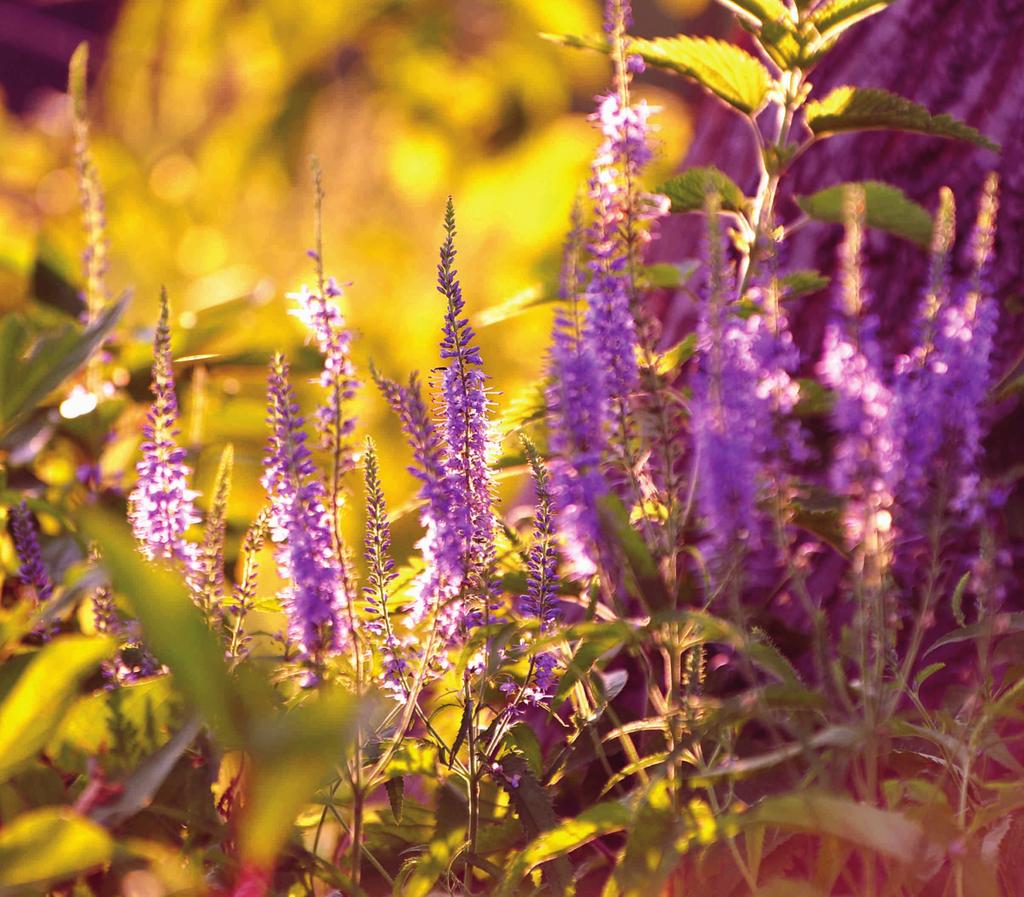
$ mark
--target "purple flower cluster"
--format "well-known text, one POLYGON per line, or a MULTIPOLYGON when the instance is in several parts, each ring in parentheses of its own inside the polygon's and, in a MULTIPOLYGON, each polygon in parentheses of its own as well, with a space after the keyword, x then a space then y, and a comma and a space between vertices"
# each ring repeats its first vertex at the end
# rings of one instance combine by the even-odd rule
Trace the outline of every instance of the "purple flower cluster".
POLYGON ((556 317, 549 360, 549 383, 546 393, 550 447, 552 451, 552 487, 558 512, 559 526, 570 566, 577 576, 588 576, 596 572, 601 543, 597 502, 610 490, 600 466, 607 445, 608 413, 603 376, 599 360, 579 335, 578 321, 565 312, 559 312, 556 317))
POLYGON ((273 359, 270 370, 268 394, 268 421, 271 428, 263 483, 271 502, 270 534, 277 547, 277 558, 283 577, 289 582, 282 596, 289 620, 289 636, 298 644, 300 655, 310 668, 309 683, 314 682, 327 656, 341 649, 349 640, 350 628, 346 615, 349 609, 349 599, 341 578, 339 561, 333 548, 331 524, 323 503, 323 487, 316 477, 300 414, 288 378, 288 365, 279 353, 273 359))
POLYGON ((42 604, 51 597, 54 587, 43 561, 36 527, 26 502, 22 501, 19 505, 12 506, 9 511, 9 528, 15 551, 20 561, 19 578, 34 590, 37 604, 42 604))
MULTIPOLYGON (((557 605, 558 591, 558 558, 555 543, 555 531, 552 498, 547 470, 532 445, 524 439, 524 444, 533 474, 536 496, 533 539, 527 558, 527 592, 520 598, 519 609, 522 614, 538 621, 542 633, 547 631, 562 618, 557 605)), ((554 671, 558 661, 551 652, 540 652, 533 659, 533 683, 526 683, 527 699, 536 703, 552 692, 556 683, 554 671)))
POLYGON ((130 521, 142 552, 147 559, 176 559, 191 567, 195 554, 194 545, 186 541, 185 534, 191 525, 199 521, 194 505, 195 492, 188 485, 191 469, 185 462, 185 451, 177 443, 178 408, 171 359, 168 303, 165 290, 161 295, 161 313, 155 336, 151 390, 154 396, 143 431, 142 458, 136 466, 138 478, 128 500, 130 521))
POLYGON ((984 428, 980 412, 991 383, 991 355, 999 310, 988 285, 997 215, 997 185, 994 177, 986 185, 972 242, 974 273, 972 280, 954 294, 950 286, 948 255, 953 242, 951 196, 945 199, 933 253, 933 275, 918 315, 918 344, 910 354, 898 360, 895 386, 904 416, 906 471, 900 506, 912 514, 925 508, 936 487, 941 491, 939 513, 951 508, 966 515, 967 522, 975 522, 980 512, 978 467, 984 428))
POLYGON ((315 418, 322 448, 343 453, 345 440, 354 430, 355 420, 345 415, 344 406, 354 398, 358 385, 349 351, 351 336, 345 325, 344 317, 332 300, 343 296, 343 291, 333 278, 329 278, 324 285, 322 293, 311 291, 304 285, 299 292, 288 295, 298 303, 293 313, 309 331, 324 359, 324 365, 318 381, 327 393, 327 401, 317 409, 315 418))
POLYGON ((849 223, 842 251, 843 273, 842 299, 846 320, 829 323, 825 333, 823 354, 817 368, 823 383, 834 390, 833 422, 839 436, 830 473, 831 488, 847 499, 844 522, 848 540, 855 545, 870 540, 869 550, 876 551, 891 540, 894 501, 903 473, 900 407, 886 380, 877 333, 877 316, 863 312, 868 303, 864 291, 860 260, 864 209, 863 197, 852 196, 847 200, 849 223))
POLYGON ((454 205, 449 197, 445 218, 446 239, 441 247, 437 290, 447 300, 440 357, 447 363, 441 375, 442 429, 444 440, 444 462, 449 502, 449 519, 461 542, 463 572, 482 593, 489 592, 495 553, 492 496, 493 487, 489 463, 491 448, 488 415, 490 403, 479 347, 473 344, 474 332, 464 314, 464 302, 454 263, 456 252, 454 244, 455 230, 454 205))
POLYGON ((719 556, 740 545, 757 546, 762 528, 757 506, 766 472, 779 468, 781 459, 803 458, 803 445, 798 425, 787 417, 798 397, 798 389, 792 377, 799 357, 773 287, 755 286, 745 297, 745 307, 728 304, 733 292, 733 274, 725 259, 717 210, 713 203, 709 211, 705 251, 707 271, 703 312, 698 327, 698 357, 693 379, 693 434, 699 499, 714 550, 719 556))

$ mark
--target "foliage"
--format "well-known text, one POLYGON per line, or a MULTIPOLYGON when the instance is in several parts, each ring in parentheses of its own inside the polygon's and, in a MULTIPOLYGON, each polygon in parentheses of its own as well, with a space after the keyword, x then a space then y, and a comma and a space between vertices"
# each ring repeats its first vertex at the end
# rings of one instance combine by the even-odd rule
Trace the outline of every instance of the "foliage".
MULTIPOLYGON (((235 345, 236 364, 270 363, 261 484, 236 480, 237 452, 222 444, 209 501, 199 503, 192 471, 203 441, 179 424, 174 329, 166 296, 153 339, 152 390, 141 449, 110 456, 107 434, 140 426, 142 397, 118 373, 139 350, 116 329, 124 304, 108 300, 103 195, 91 154, 84 49, 72 58, 75 139, 86 231, 84 326, 38 308, 0 320, 3 502, 10 536, 0 620, 0 889, 4 893, 261 895, 679 893, 994 897, 1011 889, 1024 810, 1020 787, 1020 615, 1008 612, 998 484, 982 463, 1000 305, 986 284, 995 243, 998 184, 986 184, 970 246, 972 275, 952 279, 953 199, 944 193, 935 218, 885 183, 841 184, 800 200, 797 219, 776 208, 780 184, 796 158, 839 129, 897 127, 989 145, 967 126, 865 90, 810 103, 813 68, 842 32, 886 3, 727 0, 764 57, 712 38, 630 38, 630 4, 609 0, 603 36, 560 40, 609 54, 614 83, 591 117, 603 136, 567 241, 560 280, 503 305, 484 321, 503 326, 557 294, 560 302, 540 377, 499 414, 487 354, 462 290, 476 285, 458 266, 465 224, 449 197, 437 270, 439 357, 426 381, 355 363, 346 291, 326 272, 323 175, 315 169, 312 284, 287 297, 312 347, 235 345), (697 81, 751 123, 762 177, 750 197, 719 168, 689 169, 649 193, 655 110, 632 93, 645 62, 697 81), (933 262, 907 343, 894 361, 862 283, 865 227, 927 245, 933 262), (834 305, 815 365, 801 358, 789 321, 831 283, 818 272, 784 268, 786 237, 817 219, 846 227, 834 305), (418 496, 389 514, 390 479, 357 411, 372 383, 404 434, 418 496), (669 213, 703 216, 704 255, 675 268, 644 265, 644 248, 669 213), (698 312, 691 333, 664 347, 646 297, 657 289, 690 295, 698 312), (86 459, 72 476, 46 478, 63 442, 86 459), (533 499, 533 514, 514 514, 497 489, 503 477, 533 499), (131 494, 111 483, 110 464, 135 465, 131 494), (393 523, 421 528, 414 551, 392 541, 393 523)), ((245 302, 198 313, 183 350, 193 354, 236 324, 245 302)))

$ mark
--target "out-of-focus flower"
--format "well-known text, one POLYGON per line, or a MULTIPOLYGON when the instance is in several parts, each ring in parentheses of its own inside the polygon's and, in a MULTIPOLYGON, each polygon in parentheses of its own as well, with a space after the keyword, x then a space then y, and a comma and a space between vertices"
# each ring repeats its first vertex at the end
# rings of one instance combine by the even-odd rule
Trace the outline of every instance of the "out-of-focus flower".
POLYGON ((191 525, 200 520, 193 503, 197 493, 188 487, 192 469, 185 463, 185 450, 177 444, 178 428, 178 408, 172 367, 166 291, 161 294, 161 313, 155 336, 151 390, 154 396, 143 431, 142 456, 136 467, 138 479, 128 499, 129 517, 142 553, 149 559, 175 559, 191 565, 195 556, 194 545, 186 541, 185 534, 191 525))
POLYGON ((347 616, 350 598, 345 592, 340 575, 339 562, 333 548, 329 516, 323 505, 323 487, 316 477, 299 410, 288 380, 288 365, 279 353, 271 362, 268 393, 268 421, 271 427, 263 483, 271 503, 270 530, 282 576, 289 582, 282 595, 289 622, 289 633, 308 669, 307 684, 314 684, 327 656, 341 649, 349 640, 350 628, 347 616))
POLYGON ((34 590, 37 605, 46 602, 52 595, 54 587, 43 560, 36 527, 25 500, 19 504, 11 507, 9 511, 9 528, 15 551, 20 561, 19 576, 23 582, 34 590))

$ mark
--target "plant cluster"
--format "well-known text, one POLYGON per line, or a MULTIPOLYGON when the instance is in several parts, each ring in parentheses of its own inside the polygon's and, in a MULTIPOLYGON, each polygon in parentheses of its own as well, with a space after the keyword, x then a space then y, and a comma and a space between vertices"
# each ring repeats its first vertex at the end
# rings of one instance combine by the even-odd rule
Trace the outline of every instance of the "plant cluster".
MULTIPOLYGON (((440 360, 425 379, 353 367, 340 285, 326 274, 319 231, 324 197, 316 171, 315 283, 288 297, 320 358, 314 441, 282 353, 268 364, 263 509, 243 536, 228 527, 234 452, 226 445, 204 512, 181 437, 167 295, 153 339, 152 394, 133 486, 125 499, 92 489, 87 469, 62 521, 77 536, 78 557, 49 565, 32 512, 53 512, 45 495, 2 492, 20 569, 0 623, 0 890, 70 894, 603 894, 994 895, 1015 893, 1024 792, 1018 742, 1024 686, 1015 652, 1024 621, 1005 607, 1013 579, 1000 538, 999 508, 1007 490, 982 464, 1000 305, 987 286, 996 233, 998 184, 986 183, 970 243, 972 275, 953 278, 954 197, 944 192, 935 217, 884 183, 842 184, 797 200, 799 215, 783 220, 779 185, 798 158, 835 134, 884 126, 991 146, 974 129, 882 90, 845 87, 811 100, 813 69, 848 28, 887 5, 881 0, 728 0, 756 52, 705 37, 631 38, 629 0, 608 0, 603 35, 556 39, 609 54, 615 79, 591 118, 602 138, 566 246, 545 379, 501 418, 458 278, 455 206, 449 199, 437 273, 440 360), (642 187, 658 110, 631 98, 631 81, 650 64, 694 79, 749 122, 761 176, 751 197, 717 168, 689 169, 653 191, 642 187), (925 244, 932 258, 908 346, 885 343, 860 268, 865 227, 925 244), (422 536, 411 558, 393 556, 390 514, 373 439, 359 436, 352 399, 374 385, 406 436, 422 536), (818 272, 786 270, 786 238, 813 221, 842 222, 847 230, 835 285, 818 272), (672 213, 704 216, 702 258, 676 270, 644 263, 660 219, 672 213), (645 297, 666 285, 696 303, 693 332, 665 347, 645 297), (828 287, 835 306, 818 356, 802 357, 790 326, 800 302, 828 287), (498 505, 496 481, 510 472, 529 473, 533 512, 517 520, 498 505), (363 513, 363 545, 346 542, 342 521, 363 513), (785 651, 769 633, 776 630, 800 635, 785 651)), ((82 52, 71 76, 85 223, 87 318, 80 328, 35 333, 17 316, 3 319, 0 418, 9 472, 53 426, 50 394, 101 410, 119 387, 107 378, 119 305, 107 300, 101 189, 89 156, 82 52)))

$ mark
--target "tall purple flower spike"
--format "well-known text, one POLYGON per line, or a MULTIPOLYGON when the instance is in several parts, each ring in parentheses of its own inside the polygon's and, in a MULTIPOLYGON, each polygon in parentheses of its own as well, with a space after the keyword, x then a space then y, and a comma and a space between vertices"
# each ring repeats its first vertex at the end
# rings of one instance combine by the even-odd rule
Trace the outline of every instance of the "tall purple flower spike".
MULTIPOLYGON (((519 609, 526 616, 537 619, 541 633, 547 632, 562 616, 557 602, 558 598, 557 553, 555 543, 554 510, 547 469, 531 443, 524 439, 524 445, 534 478, 536 497, 533 540, 528 555, 526 593, 520 597, 519 609)), ((558 661, 551 652, 540 652, 532 659, 533 683, 527 682, 523 697, 531 703, 537 703, 552 693, 557 681, 554 671, 558 661)))
POLYGON ((364 546, 367 571, 367 584, 364 589, 364 602, 371 619, 366 628, 376 637, 377 649, 381 656, 383 686, 399 696, 407 695, 405 680, 408 665, 404 658, 404 649, 394 630, 388 606, 388 592, 390 584, 397 576, 394 570, 394 562, 390 554, 391 534, 385 499, 380 480, 376 450, 372 439, 367 437, 364 455, 364 474, 366 517, 364 546))
POLYGON ((590 281, 587 293, 588 312, 585 339, 598 358, 604 372, 607 395, 612 402, 624 402, 637 384, 637 333, 632 307, 632 266, 650 235, 639 226, 642 219, 657 217, 667 212, 663 199, 642 196, 637 189, 640 173, 653 155, 649 142, 651 108, 644 101, 631 105, 628 90, 630 78, 625 31, 631 20, 630 3, 608 0, 605 27, 611 37, 616 68, 614 91, 598 98, 597 111, 590 117, 604 137, 593 161, 588 193, 594 207, 594 221, 588 234, 590 281))
POLYGON ((456 530, 450 514, 452 504, 444 458, 444 448, 430 411, 424 400, 416 372, 410 375, 408 385, 404 386, 386 378, 373 369, 373 376, 379 388, 399 418, 403 430, 412 449, 414 463, 408 470, 422 483, 417 497, 421 500, 420 521, 424 528, 424 536, 417 545, 424 563, 424 571, 416 581, 416 600, 406 616, 409 624, 415 624, 426 618, 437 608, 439 614, 438 629, 448 640, 453 639, 461 626, 463 604, 459 598, 464 570, 461 534, 456 530))
POLYGON ((877 333, 878 317, 864 311, 869 304, 864 288, 860 262, 864 208, 863 194, 847 196, 847 236, 842 248, 843 278, 842 292, 844 320, 830 323, 825 332, 823 355, 817 367, 823 382, 836 392, 832 421, 839 436, 830 475, 832 489, 847 500, 844 520, 848 541, 854 546, 868 541, 866 548, 873 553, 892 540, 893 506, 903 472, 900 409, 886 380, 877 333))
POLYGON ((442 428, 444 439, 444 461, 450 501, 449 518, 460 540, 464 575, 474 581, 473 588, 489 593, 495 553, 492 501, 493 484, 488 462, 491 449, 488 414, 490 405, 479 347, 473 343, 475 334, 464 314, 464 302, 455 267, 455 218, 453 202, 449 196, 444 223, 446 237, 440 252, 437 290, 447 300, 440 357, 446 362, 441 377, 442 428))
POLYGON ((262 481, 271 502, 270 532, 281 574, 289 583, 282 595, 289 622, 289 635, 296 644, 308 671, 306 684, 315 684, 329 655, 343 648, 350 639, 349 602, 340 574, 340 564, 333 547, 329 515, 323 504, 323 487, 316 476, 297 403, 288 380, 289 368, 283 356, 279 354, 273 358, 270 369, 268 395, 268 420, 271 430, 266 456, 266 471, 262 481))
POLYGON ((978 490, 984 423, 980 414, 992 382, 991 355, 998 318, 998 305, 991 295, 990 282, 999 187, 994 176, 986 183, 971 244, 974 267, 973 278, 954 292, 950 285, 949 262, 955 216, 951 194, 944 195, 933 247, 932 277, 918 314, 918 341, 913 351, 898 361, 896 387, 902 407, 905 431, 906 474, 899 505, 913 516, 928 508, 941 514, 951 507, 973 524, 981 512, 978 490))
POLYGON ((160 317, 155 335, 151 390, 154 396, 143 431, 142 456, 136 467, 138 478, 128 500, 129 518, 143 554, 147 559, 175 559, 191 566, 195 556, 195 546, 184 539, 188 528, 200 520, 193 503, 198 493, 188 487, 192 470, 185 462, 185 450, 177 444, 178 428, 178 408, 172 367, 168 319, 169 313, 166 291, 162 291, 160 317))
POLYGON ((12 506, 9 511, 9 528, 15 551, 21 563, 18 574, 22 581, 35 591, 37 604, 43 604, 52 596, 54 586, 43 561, 36 526, 24 499, 19 505, 12 506))
POLYGON ((345 407, 355 396, 358 386, 349 350, 351 335, 346 326, 344 316, 332 300, 340 298, 344 292, 332 277, 325 282, 322 295, 303 286, 300 291, 289 295, 298 305, 292 312, 308 330, 324 359, 324 365, 318 381, 327 394, 327 401, 317 408, 315 420, 322 448, 343 450, 345 441, 355 428, 355 419, 345 415, 345 407))

